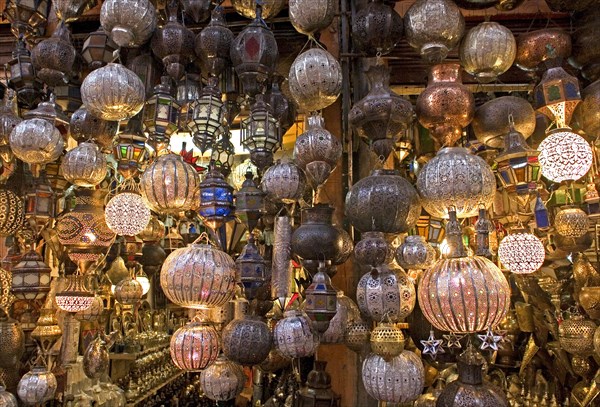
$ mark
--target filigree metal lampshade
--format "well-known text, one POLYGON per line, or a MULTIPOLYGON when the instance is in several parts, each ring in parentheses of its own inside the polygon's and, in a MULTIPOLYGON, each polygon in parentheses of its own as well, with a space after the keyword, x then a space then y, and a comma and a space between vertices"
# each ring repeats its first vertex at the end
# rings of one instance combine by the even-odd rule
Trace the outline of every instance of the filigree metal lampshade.
POLYGON ((304 173, 298 166, 291 162, 286 161, 278 162, 268 168, 263 177, 261 186, 263 191, 273 201, 277 202, 292 203, 299 199, 303 195, 306 185, 306 178, 304 173))
POLYGON ((78 142, 94 141, 102 150, 111 150, 113 143, 113 139, 117 132, 118 128, 118 122, 104 120, 92 115, 83 105, 79 109, 74 112, 71 116, 69 128, 70 135, 78 142))
POLYGON ((102 67, 113 60, 113 53, 118 47, 110 38, 101 26, 97 30, 90 33, 84 41, 81 52, 81 56, 88 65, 88 67, 92 70, 102 67))
POLYGON ((555 67, 547 70, 544 74, 541 81, 534 90, 534 108, 555 122, 558 128, 563 128, 569 125, 573 113, 577 105, 581 100, 579 82, 577 78, 568 74, 562 67, 555 67))
POLYGON ((209 76, 219 76, 230 62, 230 50, 234 37, 233 33, 227 26, 224 19, 221 7, 216 7, 213 11, 209 24, 196 36, 195 43, 195 51, 201 63, 203 71, 208 73, 209 76))
POLYGON ((244 287, 245 296, 249 300, 253 300, 258 295, 258 291, 263 285, 268 278, 268 262, 263 258, 254 242, 254 235, 251 233, 247 243, 244 247, 241 253, 236 260, 237 269, 238 271, 237 280, 241 282, 244 287))
POLYGON ((539 159, 542 175, 553 182, 572 181, 580 179, 588 172, 591 167, 593 159, 593 154, 589 143, 579 135, 573 132, 568 128, 559 128, 548 132, 547 136, 540 144, 538 148, 540 152, 539 159))
POLYGON ((3 186, 0 190, 0 236, 9 236, 15 233, 18 229, 22 227, 25 219, 24 215, 25 209, 23 200, 15 193, 3 186))
POLYGON ((76 51, 71 42, 69 29, 61 23, 51 37, 40 42, 33 48, 31 56, 38 77, 47 84, 52 87, 67 83, 76 57, 76 51))
POLYGON ((193 321, 178 329, 171 338, 170 345, 170 351, 171 357, 175 365, 180 369, 187 371, 201 371, 213 363, 218 357, 220 348, 219 343, 219 334, 213 326, 202 322, 193 321))
POLYGON ((36 366, 24 375, 19 382, 17 391, 18 395, 22 402, 29 405, 43 404, 45 402, 53 399, 57 388, 57 381, 55 376, 52 372, 48 371, 46 367, 36 366))
POLYGON ((84 187, 92 187, 97 185, 104 180, 107 174, 107 161, 104 155, 94 143, 85 142, 67 152, 63 159, 61 165, 62 172, 65 179, 74 185, 84 187))
POLYGON ((312 278, 312 283, 305 289, 305 296, 306 300, 304 310, 309 318, 313 323, 313 327, 321 334, 327 331, 331 320, 335 315, 337 311, 337 292, 331 284, 331 278, 325 273, 326 268, 323 264, 312 278))
POLYGON ((219 401, 224 401, 231 400, 237 397, 242 391, 247 378, 241 366, 221 356, 212 364, 201 373, 200 378, 200 386, 205 396, 212 400, 219 401))
POLYGON ((387 361, 382 357, 373 353, 368 356, 364 361, 362 367, 362 380, 365 386, 367 393, 376 399, 391 403, 408 403, 413 401, 422 393, 425 382, 425 371, 421 358, 411 351, 404 350, 401 354, 387 361))
POLYGON ((218 77, 210 77, 207 84, 203 89, 200 97, 194 104, 191 120, 188 124, 193 136, 194 144, 203 152, 211 148, 215 140, 225 132, 224 124, 226 109, 222 101, 222 96, 218 84, 218 77))
POLYGON ((309 35, 326 28, 332 23, 335 13, 335 2, 331 0, 291 0, 289 3, 289 10, 290 20, 295 29, 299 32, 304 34, 309 35))
POLYGON ((254 164, 263 169, 272 163, 273 154, 277 149, 281 147, 282 136, 279 122, 273 115, 272 109, 264 100, 263 95, 256 95, 256 101, 251 108, 250 114, 248 118, 243 120, 241 124, 242 131, 241 142, 244 147, 250 151, 252 160, 254 164))
POLYGON ((296 310, 289 310, 284 313, 284 318, 278 321, 273 331, 273 336, 275 347, 279 353, 288 358, 307 357, 313 355, 319 343, 318 336, 313 330, 312 323, 308 317, 304 312, 296 310))
POLYGON ((146 101, 143 112, 143 123, 145 131, 149 133, 149 138, 154 142, 163 143, 167 143, 171 135, 178 130, 179 119, 179 115, 181 107, 172 94, 171 79, 168 75, 161 78, 161 83, 154 88, 154 95, 146 101))
POLYGON ((512 233, 505 237, 500 243, 498 250, 498 255, 502 264, 512 272, 518 274, 524 274, 533 273, 541 267, 545 259, 545 250, 543 244, 535 235, 525 232, 512 233))
POLYGON ((143 199, 138 193, 125 191, 119 193, 110 199, 105 208, 105 215, 107 226, 116 234, 124 236, 134 236, 143 231, 147 226, 151 216, 150 210, 146 205, 143 199))
POLYGON ((352 27, 352 37, 356 46, 358 51, 365 53, 369 56, 384 55, 389 54, 400 40, 402 36, 404 29, 402 18, 394 9, 394 7, 387 4, 382 0, 372 0, 364 7, 357 12, 352 27))
POLYGON ((129 277, 124 279, 117 283, 114 292, 115 300, 124 305, 135 305, 142 299, 143 295, 143 285, 134 278, 129 277))
POLYGON ((103 2, 100 14, 100 23, 113 41, 120 47, 138 47, 148 41, 154 32, 157 23, 156 10, 153 4, 147 0, 110 0, 103 2))
POLYGON ((554 221, 554 225, 557 232, 562 236, 570 238, 577 238, 581 237, 587 233, 589 228, 589 221, 588 216, 582 209, 575 207, 563 207, 556 215, 554 221))
POLYGON ((10 78, 8 82, 9 87, 15 90, 18 102, 28 108, 32 108, 36 106, 41 97, 41 91, 43 87, 43 83, 37 78, 31 57, 31 53, 26 47, 25 41, 20 37, 12 54, 12 58, 7 62, 10 70, 10 78))
POLYGON ((58 130, 53 124, 46 120, 35 118, 25 120, 18 124, 13 130, 9 138, 11 147, 16 157, 27 163, 34 165, 43 165, 55 161, 62 154, 64 146, 63 138, 58 130))
POLYGON ((55 300, 58 307, 63 311, 75 313, 84 311, 91 307, 94 300, 94 294, 87 289, 84 284, 83 277, 80 275, 67 276, 68 282, 68 286, 62 291, 56 293, 55 300))
POLYGON ((67 138, 69 122, 69 118, 63 111, 61 107, 56 103, 54 94, 50 94, 49 100, 39 103, 37 107, 34 109, 24 113, 23 116, 24 119, 30 119, 37 118, 46 120, 55 126, 59 131, 63 137, 63 140, 67 138))

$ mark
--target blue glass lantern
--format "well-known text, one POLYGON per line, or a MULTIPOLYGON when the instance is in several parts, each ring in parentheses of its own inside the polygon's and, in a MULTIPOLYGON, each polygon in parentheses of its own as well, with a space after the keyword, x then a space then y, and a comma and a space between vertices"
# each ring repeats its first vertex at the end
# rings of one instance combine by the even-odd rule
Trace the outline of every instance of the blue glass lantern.
POLYGON ((214 230, 220 226, 233 216, 234 209, 233 200, 233 187, 226 182, 221 172, 211 164, 210 170, 207 174, 205 179, 201 182, 199 187, 200 191, 200 200, 199 213, 203 220, 204 224, 214 230))
POLYGON ((243 284, 246 298, 251 301, 256 298, 258 291, 268 278, 268 263, 260 254, 258 248, 254 242, 254 235, 251 233, 249 237, 248 242, 244 247, 240 256, 236 259, 237 271, 238 273, 237 280, 243 284))

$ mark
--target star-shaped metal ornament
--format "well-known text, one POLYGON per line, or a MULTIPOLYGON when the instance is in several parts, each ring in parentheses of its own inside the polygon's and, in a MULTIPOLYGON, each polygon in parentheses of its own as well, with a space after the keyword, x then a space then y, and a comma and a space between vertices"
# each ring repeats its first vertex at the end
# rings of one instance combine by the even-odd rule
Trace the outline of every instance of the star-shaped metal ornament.
POLYGON ((435 339, 434 332, 432 329, 429 336, 428 340, 422 340, 420 341, 424 348, 421 354, 427 354, 431 356, 431 358, 435 360, 438 354, 445 353, 444 349, 442 348, 443 340, 435 339))
POLYGON ((494 351, 498 351, 498 344, 503 341, 503 337, 501 334, 495 335, 492 331, 490 327, 485 335, 477 335, 482 342, 480 349, 483 350, 490 349, 494 351))
POLYGON ((446 342, 445 347, 449 349, 456 348, 461 350, 462 346, 460 342, 464 337, 464 335, 458 335, 454 333, 450 332, 452 333, 446 335, 442 335, 446 342))

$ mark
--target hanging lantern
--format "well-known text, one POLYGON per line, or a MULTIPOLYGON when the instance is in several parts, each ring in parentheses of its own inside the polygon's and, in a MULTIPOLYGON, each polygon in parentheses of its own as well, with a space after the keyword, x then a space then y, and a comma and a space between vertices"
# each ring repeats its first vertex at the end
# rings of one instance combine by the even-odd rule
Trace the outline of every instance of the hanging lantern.
MULTIPOLYGON (((21 118, 16 115, 13 105, 13 96, 14 92, 10 91, 7 91, 0 105, 0 146, 9 146, 9 137, 12 131, 22 120, 21 118)), ((2 158, 5 161, 9 161, 5 155, 3 153, 2 158)))
POLYGON ((50 100, 39 103, 36 108, 23 114, 23 119, 31 119, 36 118, 46 120, 55 126, 66 141, 68 134, 69 119, 65 114, 62 109, 55 101, 55 95, 50 93, 50 100))
POLYGON ((357 12, 352 25, 352 37, 357 48, 357 51, 364 53, 368 56, 373 57, 377 55, 386 55, 390 53, 399 42, 402 36, 404 29, 402 18, 394 9, 391 5, 385 4, 383 0, 371 0, 368 4, 357 12))
POLYGON ((232 142, 230 141, 231 137, 231 133, 227 129, 223 134, 221 139, 213 144, 210 160, 214 163, 214 168, 217 170, 226 178, 231 174, 231 170, 235 157, 235 148, 232 142))
POLYGON ((563 29, 557 28, 546 28, 544 29, 531 31, 521 34, 517 38, 517 53, 515 61, 515 65, 526 71, 536 71, 542 69, 546 61, 557 59, 567 59, 571 54, 572 48, 571 35, 563 29))
POLYGON ((299 199, 304 193, 306 182, 306 178, 303 171, 299 167, 292 163, 286 161, 282 162, 278 161, 276 164, 268 168, 264 174, 262 181, 262 189, 266 194, 269 199, 277 202, 292 203, 299 199))
POLYGON ((559 340, 561 349, 571 354, 587 356, 594 353, 594 334, 597 328, 597 326, 595 322, 580 315, 574 315, 567 319, 562 321, 559 326, 558 338, 559 340))
POLYGON ((90 70, 95 70, 113 61, 113 53, 118 47, 107 34, 101 25, 97 30, 90 33, 84 41, 81 52, 82 59, 87 63, 90 70))
POLYGON ((406 40, 416 50, 427 63, 434 64, 439 63, 445 59, 449 51, 458 45, 464 33, 465 27, 464 19, 458 7, 452 0, 417 0, 407 11, 404 17, 406 40))
POLYGON ((147 0, 109 0, 102 4, 100 15, 100 22, 105 31, 109 34, 110 38, 120 47, 126 47, 133 48, 141 46, 149 40, 155 30, 157 20, 155 7, 147 0))
MULTIPOLYGON (((296 107, 294 103, 285 96, 281 90, 285 79, 282 75, 275 73, 265 94, 264 100, 271 109, 274 117, 276 118, 279 123, 281 130, 281 134, 284 135, 292 126, 296 121, 296 107)), ((233 120, 229 120, 230 124, 233 120)))
POLYGON ((600 80, 596 80, 582 91, 582 102, 577 107, 574 113, 575 122, 578 123, 579 127, 588 135, 592 136, 600 134, 600 110, 595 108, 600 104, 600 80))
POLYGON ((194 205, 197 199, 199 180, 197 172, 189 164, 185 163, 179 155, 168 153, 159 156, 153 163, 149 165, 141 176, 140 181, 140 189, 150 209, 160 213, 173 214, 191 209, 194 205))
POLYGON ((545 250, 541 241, 534 234, 523 232, 516 232, 508 235, 501 241, 498 250, 498 256, 501 264, 515 274, 527 274, 535 272, 542 266, 545 259, 545 250))
POLYGON ((301 225, 293 232, 291 244, 292 244, 292 251, 303 260, 326 261, 335 259, 342 249, 342 237, 338 230, 333 225, 333 214, 335 209, 331 206, 327 204, 316 204, 312 207, 308 207, 302 210, 301 217, 301 225))
POLYGON ((35 223, 40 230, 48 224, 49 220, 55 218, 55 205, 56 195, 47 181, 45 171, 41 171, 40 177, 34 179, 33 184, 28 190, 26 194, 25 205, 25 214, 26 218, 35 223))
MULTIPOLYGON (((93 71, 85 78, 81 86, 81 95, 83 103, 89 112, 98 117, 105 120, 116 121, 128 119, 134 116, 143 108, 145 99, 145 89, 143 83, 135 73, 120 64, 110 63, 93 71)), ((136 0, 120 0, 125 3, 136 0)), ((110 2, 106 1, 103 5, 103 9, 110 2)))
POLYGON ((235 319, 228 324, 223 330, 222 335, 223 354, 230 360, 245 366, 250 366, 257 365, 263 362, 268 356, 272 346, 272 334, 267 324, 258 317, 247 316, 241 319, 235 319))
POLYGON ((556 123, 557 128, 563 128, 569 125, 574 111, 577 105, 581 102, 581 98, 578 79, 570 75, 561 67, 555 67, 547 70, 543 75, 541 80, 534 90, 534 106, 538 112, 543 114, 556 123))
POLYGON ((412 352, 404 350, 401 354, 387 361, 381 356, 374 354, 370 354, 364 361, 362 367, 362 379, 367 393, 377 400, 384 401, 390 403, 408 403, 414 401, 423 391, 425 379, 425 372, 421 358, 412 352))
POLYGON ((369 231, 361 233, 361 239, 354 248, 355 260, 362 265, 368 265, 374 268, 391 262, 392 258, 392 251, 391 247, 385 238, 385 234, 383 232, 373 231, 369 231))
POLYGON ((426 269, 432 266, 437 259, 437 251, 427 242, 423 236, 417 235, 413 235, 411 236, 407 236, 402 244, 395 250, 395 258, 398 264, 405 269, 418 270, 426 269))
POLYGON ((172 95, 171 78, 167 76, 163 76, 160 84, 155 87, 153 96, 146 101, 143 112, 143 120, 144 130, 149 133, 149 137, 155 142, 160 143, 167 143, 173 133, 178 131, 179 114, 181 107, 172 95))
POLYGON ((372 331, 370 339, 371 351, 387 360, 395 357, 401 354, 404 349, 404 336, 401 330, 393 324, 384 322, 377 325, 377 327, 372 331))
POLYGON ((12 305, 16 298, 11 292, 12 282, 12 275, 9 270, 3 269, 5 268, 0 268, 0 309, 9 309, 12 305))
POLYGON ((338 291, 336 305, 337 310, 335 315, 330 321, 328 329, 321 335, 320 340, 321 344, 339 344, 343 343, 349 328, 356 320, 360 319, 360 312, 357 306, 349 297, 345 296, 342 291, 338 291))
POLYGON ((289 0, 289 12, 290 20, 296 31, 309 36, 330 26, 333 20, 335 13, 335 3, 331 0, 289 0))
POLYGON ((53 294, 51 292, 46 299, 46 303, 40 312, 40 316, 37 321, 35 327, 31 333, 31 337, 44 355, 47 355, 62 335, 62 330, 58 324, 58 320, 56 316, 57 310, 50 306, 49 302, 53 301, 52 298, 53 294))
POLYGON ((234 39, 234 35, 231 30, 227 27, 222 11, 221 7, 217 7, 212 11, 210 23, 204 28, 200 32, 195 39, 195 52, 202 66, 202 71, 207 73, 209 77, 212 76, 218 77, 230 63, 230 53, 231 45, 234 39))
POLYGON ((180 106, 180 110, 178 122, 179 132, 184 132, 188 130, 188 124, 191 120, 193 109, 193 103, 200 98, 201 92, 201 84, 199 75, 187 73, 181 81, 177 82, 176 93, 176 101, 180 106))
POLYGON ((306 131, 297 137, 294 147, 294 159, 297 165, 304 170, 313 189, 317 190, 327 179, 336 166, 342 154, 342 146, 340 141, 327 130, 324 127, 324 121, 322 116, 313 115, 308 117, 308 125, 306 131))
POLYGON ((218 77, 209 77, 207 85, 203 88, 199 99, 195 102, 191 119, 188 126, 193 135, 194 144, 200 149, 202 153, 211 148, 215 140, 225 132, 224 122, 225 118, 225 107, 222 101, 222 96, 218 84, 218 77))
POLYGON ((264 210, 265 203, 264 202, 265 193, 257 187, 253 179, 254 175, 251 171, 247 171, 245 175, 246 179, 235 195, 236 215, 245 223, 247 231, 252 232, 256 226, 264 210))
POLYGON ((41 256, 33 250, 23 255, 22 259, 12 270, 12 285, 11 290, 13 294, 17 299, 28 300, 40 300, 45 298, 50 289, 51 278, 50 275, 51 269, 44 262, 41 256))
POLYGON ((228 360, 222 356, 200 373, 200 386, 204 395, 208 398, 220 402, 235 399, 243 390, 247 378, 242 368, 237 364, 228 360))
POLYGON ((331 284, 331 279, 325 272, 325 267, 323 263, 317 273, 313 276, 311 285, 305 291, 305 305, 304 310, 309 318, 312 322, 315 329, 321 334, 327 331, 331 320, 335 315, 337 311, 337 292, 331 284))
POLYGON ((209 17, 212 4, 212 0, 182 0, 183 9, 187 16, 191 17, 193 21, 197 24, 204 21, 209 17))
MULTIPOLYGON (((230 58, 244 89, 244 93, 251 97, 253 97, 260 93, 262 87, 266 82, 275 70, 279 54, 277 43, 273 34, 269 29, 262 18, 262 5, 256 4, 256 18, 240 32, 231 45, 230 58)), ((233 4, 235 8, 235 0, 233 4)))
POLYGON ((44 0, 31 1, 21 0, 10 0, 6 2, 4 13, 5 17, 11 24, 11 31, 17 38, 21 37, 28 38, 32 36, 39 35, 39 30, 46 25, 48 16, 50 9, 50 5, 48 1, 44 0))
POLYGON ((318 337, 313 331, 312 323, 305 313, 297 310, 289 310, 284 312, 284 318, 278 321, 274 328, 273 335, 275 346, 279 353, 288 358, 296 358, 312 356, 319 344, 318 337))
POLYGON ((24 214, 25 210, 24 203, 20 197, 12 191, 3 186, 4 187, 0 187, 0 236, 8 236, 12 235, 23 226, 23 223, 25 219, 24 214))
POLYGON ((351 224, 361 232, 372 231, 377 231, 396 234, 406 232, 415 225, 421 211, 421 207, 417 193, 413 186, 405 179, 398 175, 396 170, 373 170, 370 176, 362 179, 354 184, 346 196, 345 205, 345 212, 351 224))
POLYGON ((10 69, 10 78, 8 82, 9 87, 13 89, 16 93, 18 102, 26 108, 34 108, 38 103, 41 97, 41 92, 44 84, 37 78, 31 57, 31 53, 27 50, 25 41, 20 37, 12 53, 12 59, 7 62, 10 69))
POLYGON ((112 148, 113 139, 117 133, 119 125, 117 121, 109 121, 98 118, 92 115, 85 106, 82 106, 73 113, 70 120, 69 131, 71 137, 80 143, 88 141, 94 141, 103 150, 112 148))
POLYGON ((56 293, 55 300, 58 307, 62 310, 68 312, 75 313, 84 311, 90 308, 94 300, 94 294, 87 290, 84 284, 83 277, 80 275, 67 276, 68 282, 67 287, 62 291, 56 293))
POLYGON ((117 162, 117 170, 121 176, 126 179, 132 179, 138 176, 143 167, 147 163, 149 152, 146 143, 147 139, 142 129, 142 125, 139 116, 135 116, 128 121, 127 127, 123 131, 119 133, 113 145, 113 155, 117 162))
POLYGON ((93 322, 98 321, 104 314, 105 309, 103 300, 101 296, 95 295, 91 303, 90 307, 82 311, 78 311, 75 315, 75 317, 78 321, 82 321, 93 322))
POLYGON ((2 339, 3 351, 0 355, 0 367, 5 368, 14 368, 20 361, 25 349, 25 340, 24 333, 19 323, 15 320, 10 318, 4 309, 0 307, 0 336, 2 339))
POLYGON ((71 183, 77 186, 86 187, 93 187, 99 184, 106 178, 107 172, 107 161, 104 155, 94 143, 84 142, 73 149, 67 152, 61 163, 61 168, 64 178, 71 183))
POLYGON ((12 393, 8 392, 4 386, 5 385, 0 385, 0 405, 4 406, 5 407, 18 407, 18 402, 16 398, 12 393))
POLYGON ((87 346, 83 356, 83 369, 86 376, 91 379, 98 379, 108 372, 110 361, 110 356, 107 348, 107 344, 102 337, 98 336, 87 346))
POLYGON ((356 352, 361 353, 369 342, 371 327, 359 317, 355 322, 348 325, 344 339, 344 344, 350 349, 356 352))
POLYGON ((273 111, 269 105, 265 103, 263 94, 257 94, 255 103, 252 105, 249 117, 241 121, 241 143, 250 153, 252 162, 263 171, 273 163, 273 153, 278 150, 281 146, 283 136, 279 121, 273 116, 273 111))
POLYGON ((22 402, 28 405, 38 405, 50 400, 53 398, 57 388, 57 381, 55 375, 48 371, 46 367, 36 366, 23 376, 19 382, 17 392, 19 397, 22 402))
POLYGON ((171 338, 170 345, 170 352, 173 362, 179 369, 192 372, 201 371, 214 363, 218 356, 220 348, 219 343, 219 334, 213 326, 202 322, 193 321, 178 329, 171 338))
POLYGON ((256 18, 257 13, 256 12, 257 7, 260 6, 262 11, 261 17, 266 19, 278 15, 281 10, 285 7, 287 2, 284 0, 265 0, 261 1, 253 0, 233 0, 232 5, 237 13, 247 18, 252 19, 256 18))
POLYGON ((241 253, 236 260, 236 264, 239 275, 236 277, 236 281, 240 281, 244 287, 244 292, 247 299, 252 300, 256 298, 258 294, 258 290, 262 287, 268 278, 268 268, 267 261, 261 256, 257 247, 254 242, 254 235, 250 232, 248 242, 244 247, 241 253))
POLYGON ((488 83, 494 81, 511 67, 515 59, 517 46, 516 41, 510 29, 498 23, 486 21, 469 30, 461 43, 460 50, 460 56, 461 64, 468 73, 474 76, 481 83, 488 83))
POLYGON ((25 120, 18 124, 12 132, 9 139, 11 148, 16 157, 25 162, 32 165, 43 165, 56 160, 62 154, 64 146, 64 142, 60 133, 56 127, 46 120, 35 118, 25 120))
POLYGON ((142 299, 143 295, 143 288, 140 282, 139 282, 134 278, 129 277, 124 279, 117 283, 114 292, 115 300, 124 305, 135 305, 142 299))
POLYGON ((105 212, 106 224, 115 234, 125 236, 134 236, 143 231, 150 220, 151 214, 143 199, 138 193, 125 191, 119 193, 111 198, 106 205, 105 212))
POLYGON ((329 106, 335 102, 340 94, 342 87, 342 78, 341 67, 338 61, 328 52, 321 48, 312 48, 298 55, 292 64, 288 76, 290 92, 299 107, 311 112, 323 109, 329 106))
POLYGON ((163 73, 163 68, 161 63, 149 52, 142 52, 140 55, 127 62, 127 68, 136 74, 143 83, 145 91, 145 99, 150 98, 153 94, 155 86, 160 83, 160 79, 163 73))
POLYGON ((234 212, 233 197, 233 188, 225 180, 222 174, 217 170, 213 168, 206 175, 204 179, 199 185, 200 195, 200 205, 198 211, 203 220, 203 223, 214 230, 232 217, 234 212))
POLYGON ((32 59, 38 78, 48 85, 52 87, 68 83, 76 56, 76 51, 71 42, 69 29, 63 24, 59 24, 58 28, 54 32, 50 38, 40 41, 33 49, 31 55, 32 59))
POLYGON ((556 215, 554 221, 554 225, 556 230, 562 237, 575 238, 581 237, 587 233, 589 228, 589 219, 587 214, 582 210, 573 206, 568 206, 561 209, 556 215))
POLYGON ((549 180, 555 182, 559 183, 563 181, 575 181, 585 176, 591 167, 593 159, 593 154, 589 143, 579 135, 573 132, 568 128, 557 128, 547 133, 547 137, 539 144, 539 161, 541 168, 542 175, 549 180))
POLYGON ((236 271, 235 263, 230 256, 218 249, 208 244, 193 244, 188 247, 176 250, 167 257, 161 269, 160 282, 164 293, 170 301, 182 307, 199 309, 222 306, 230 300, 234 294, 236 271))
POLYGON ((78 0, 74 1, 70 0, 56 0, 52 2, 52 3, 56 16, 64 23, 76 21, 82 14, 86 12, 92 7, 93 3, 91 0, 78 0))

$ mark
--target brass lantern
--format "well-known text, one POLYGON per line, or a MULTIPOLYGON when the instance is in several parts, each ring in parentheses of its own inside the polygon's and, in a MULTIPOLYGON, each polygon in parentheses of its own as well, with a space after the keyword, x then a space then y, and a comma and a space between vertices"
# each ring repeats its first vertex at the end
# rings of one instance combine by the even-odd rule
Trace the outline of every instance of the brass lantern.
POLYGON ((95 31, 90 33, 83 43, 81 54, 84 60, 88 65, 88 67, 92 70, 102 67, 113 60, 113 53, 118 47, 110 38, 101 26, 95 31))
POLYGON ((220 7, 217 7, 213 10, 210 22, 196 37, 195 42, 195 50, 202 66, 202 70, 210 76, 219 76, 230 63, 230 50, 234 37, 232 31, 227 27, 220 7))
POLYGON ((212 147, 213 141, 224 132, 225 107, 221 99, 221 93, 218 84, 218 78, 214 77, 209 77, 207 85, 203 88, 201 96, 194 105, 191 121, 187 125, 192 132, 194 143, 203 153, 212 147))
POLYGON ((48 182, 45 171, 40 171, 40 177, 35 179, 32 186, 27 192, 25 206, 25 212, 26 218, 34 220, 40 231, 43 226, 47 224, 49 220, 55 216, 55 202, 56 196, 48 182))
POLYGON ((179 112, 181 107, 172 95, 171 79, 168 75, 161 78, 161 83, 154 88, 154 95, 146 101, 143 113, 143 118, 144 130, 149 133, 149 138, 156 142, 163 142, 167 143, 171 135, 178 130, 178 126, 179 112))
POLYGON ((271 107, 265 102, 262 93, 256 96, 256 101, 251 108, 249 117, 241 121, 241 144, 250 151, 250 156, 253 163, 259 168, 263 170, 273 163, 273 154, 281 145, 283 136, 279 122, 274 116, 271 107))
POLYGON ((10 78, 8 82, 9 87, 15 90, 18 102, 26 108, 32 108, 36 106, 41 97, 41 91, 43 87, 43 83, 37 78, 31 57, 31 53, 26 47, 25 42, 21 36, 16 44, 15 50, 12 53, 12 59, 7 62, 10 69, 10 78))
POLYGON ((48 0, 7 0, 4 12, 5 17, 11 24, 11 30, 16 37, 25 36, 26 38, 38 34, 38 30, 45 26, 49 12, 50 5, 48 0))
POLYGON ((92 6, 96 4, 93 0, 53 0, 52 3, 55 13, 60 20, 64 22, 73 22, 77 20, 82 14, 89 10, 92 6))

